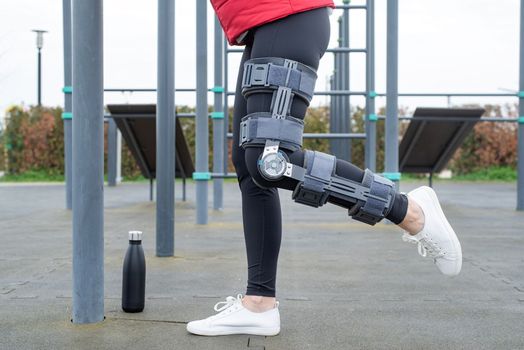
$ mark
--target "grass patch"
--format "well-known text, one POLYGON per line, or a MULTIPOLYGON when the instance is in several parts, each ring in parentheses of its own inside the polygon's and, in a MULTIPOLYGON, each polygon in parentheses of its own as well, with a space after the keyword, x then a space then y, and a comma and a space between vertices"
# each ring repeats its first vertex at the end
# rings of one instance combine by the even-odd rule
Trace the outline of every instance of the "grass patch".
POLYGON ((459 175, 453 176, 452 180, 467 181, 500 181, 509 182, 517 180, 517 170, 510 167, 488 167, 490 168, 483 169, 466 174, 459 175))
MULTIPOLYGON (((443 178, 438 178, 435 173, 433 177, 433 181, 487 181, 510 182, 517 180, 517 170, 510 167, 490 167, 485 169, 482 169, 465 174, 453 175, 451 179, 443 178)), ((402 173, 402 177, 401 181, 426 180, 428 179, 428 174, 402 173)))
POLYGON ((64 182, 64 175, 58 173, 50 172, 43 170, 31 170, 18 174, 4 174, 4 176, 0 178, 1 182, 64 182))

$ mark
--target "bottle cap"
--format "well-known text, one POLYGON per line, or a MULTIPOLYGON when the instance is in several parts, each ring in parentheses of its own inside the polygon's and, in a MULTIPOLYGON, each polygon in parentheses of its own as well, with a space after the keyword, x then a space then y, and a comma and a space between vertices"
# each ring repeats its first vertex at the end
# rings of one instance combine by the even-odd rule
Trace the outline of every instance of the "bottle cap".
POLYGON ((142 239, 142 231, 129 231, 129 240, 132 241, 141 241, 142 239))

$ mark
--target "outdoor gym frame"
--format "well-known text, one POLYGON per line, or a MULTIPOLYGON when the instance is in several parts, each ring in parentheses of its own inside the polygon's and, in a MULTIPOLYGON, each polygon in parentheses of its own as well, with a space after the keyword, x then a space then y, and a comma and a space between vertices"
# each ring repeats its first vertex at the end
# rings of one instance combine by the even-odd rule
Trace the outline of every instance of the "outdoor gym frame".
MULTIPOLYGON (((208 223, 208 181, 213 179, 214 209, 223 208, 223 178, 236 176, 227 172, 227 140, 232 137, 227 116, 229 97, 235 93, 228 90, 228 54, 242 51, 228 46, 219 24, 215 18, 214 68, 215 87, 207 88, 207 55, 207 0, 196 0, 196 64, 196 89, 175 89, 174 80, 175 26, 175 0, 158 0, 158 53, 157 89, 103 89, 103 0, 63 0, 64 50, 64 126, 66 193, 66 208, 73 210, 73 298, 72 321, 77 324, 98 322, 104 320, 104 271, 103 196, 104 174, 103 153, 104 91, 157 91, 157 109, 156 256, 173 256, 174 252, 175 100, 175 92, 196 92, 197 100, 196 114, 175 115, 177 117, 196 117, 196 170, 192 177, 196 182, 196 224, 208 223), (213 119, 213 173, 208 170, 208 117, 213 119), (214 92, 214 110, 210 115, 207 110, 207 96, 209 91, 214 92)), ((519 92, 515 94, 437 93, 398 94, 398 0, 388 0, 387 5, 387 93, 375 92, 374 13, 374 0, 368 0, 366 5, 350 5, 348 0, 336 8, 343 11, 339 24, 339 47, 327 49, 334 54, 335 66, 330 91, 316 92, 316 95, 331 95, 331 128, 328 134, 305 134, 305 138, 322 138, 331 139, 333 150, 338 157, 350 160, 350 143, 352 139, 365 139, 365 167, 376 170, 376 121, 382 118, 386 120, 385 176, 398 183, 400 176, 398 169, 398 120, 406 118, 398 115, 398 96, 510 96, 519 98, 519 118, 481 118, 483 122, 518 122, 518 155, 517 210, 524 210, 524 35, 520 35, 519 92), (366 10, 366 48, 353 49, 349 45, 349 10, 366 10), (350 53, 366 53, 366 91, 351 91, 349 85, 350 53), (350 96, 365 96, 366 110, 365 133, 350 133, 350 96), (375 110, 375 98, 386 95, 386 116, 377 116, 375 110)), ((115 157, 112 153, 109 184, 115 184, 115 157)), ((524 33, 524 0, 520 0, 520 33, 524 33)), ((110 125, 110 152, 116 152, 114 126, 110 125)))

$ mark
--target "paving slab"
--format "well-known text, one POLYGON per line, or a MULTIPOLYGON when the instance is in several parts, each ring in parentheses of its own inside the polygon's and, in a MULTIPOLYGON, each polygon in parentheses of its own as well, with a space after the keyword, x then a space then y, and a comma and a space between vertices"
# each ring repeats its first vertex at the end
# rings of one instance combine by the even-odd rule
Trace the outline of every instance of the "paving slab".
MULTIPOLYGON (((329 205, 316 209, 294 203, 286 191, 280 191, 283 211, 283 235, 277 280, 277 291, 282 321, 282 333, 274 338, 242 335, 211 338, 189 335, 184 327, 188 321, 210 315, 214 304, 227 296, 245 292, 246 260, 240 210, 240 193, 236 182, 226 182, 224 210, 214 212, 210 196, 209 225, 195 225, 194 184, 188 182, 188 201, 181 202, 181 183, 176 183, 175 258, 155 258, 155 204, 148 201, 148 183, 134 183, 105 188, 105 320, 97 325, 71 325, 71 212, 64 209, 65 192, 62 184, 0 184, 0 349, 444 349, 524 349, 524 213, 515 211, 515 183, 478 183, 437 181, 435 185, 444 209, 461 240, 464 256, 463 272, 456 278, 441 276, 431 261, 420 258, 414 246, 401 241, 401 230, 392 224, 382 223, 372 227, 350 220, 343 209, 329 205), (146 309, 141 314, 125 314, 120 308, 122 262, 127 246, 127 230, 143 229, 147 266, 146 309)), ((400 190, 407 191, 424 183, 420 182, 403 182, 400 190)))

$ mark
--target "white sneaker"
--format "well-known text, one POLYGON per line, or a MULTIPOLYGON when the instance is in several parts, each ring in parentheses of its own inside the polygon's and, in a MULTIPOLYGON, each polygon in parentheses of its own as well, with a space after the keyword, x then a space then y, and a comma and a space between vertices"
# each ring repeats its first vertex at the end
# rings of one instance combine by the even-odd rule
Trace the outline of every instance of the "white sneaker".
POLYGON ((428 256, 434 259, 434 262, 444 275, 453 276, 458 275, 461 269, 462 263, 462 253, 460 243, 453 229, 447 220, 442 210, 435 192, 432 188, 426 186, 422 186, 408 193, 408 197, 416 202, 423 210, 425 217, 425 223, 423 228, 420 232, 413 236, 406 232, 403 234, 402 239, 407 242, 418 244, 418 251, 420 255, 424 257, 428 256))
POLYGON ((187 324, 187 331, 194 334, 209 336, 240 334, 244 334, 270 336, 277 335, 280 331, 280 317, 277 302, 274 308, 261 313, 253 312, 245 308, 242 303, 242 294, 238 294, 237 297, 228 296, 225 301, 219 302, 214 306, 214 310, 220 312, 205 319, 192 321, 187 324))

